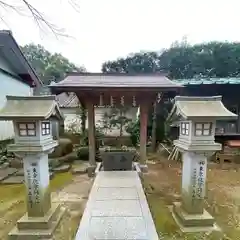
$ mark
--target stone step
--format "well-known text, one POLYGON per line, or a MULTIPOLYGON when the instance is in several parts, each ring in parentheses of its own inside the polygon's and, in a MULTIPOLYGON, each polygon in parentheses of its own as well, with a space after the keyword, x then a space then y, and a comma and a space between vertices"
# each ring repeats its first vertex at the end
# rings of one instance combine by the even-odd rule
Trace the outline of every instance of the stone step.
POLYGON ((14 175, 15 176, 11 176, 7 178, 0 183, 8 185, 16 184, 20 184, 24 183, 24 176, 20 176, 14 175))
POLYGON ((5 169, 0 169, 0 182, 9 177, 10 176, 11 176, 17 172, 17 169, 15 168, 7 168, 5 169))

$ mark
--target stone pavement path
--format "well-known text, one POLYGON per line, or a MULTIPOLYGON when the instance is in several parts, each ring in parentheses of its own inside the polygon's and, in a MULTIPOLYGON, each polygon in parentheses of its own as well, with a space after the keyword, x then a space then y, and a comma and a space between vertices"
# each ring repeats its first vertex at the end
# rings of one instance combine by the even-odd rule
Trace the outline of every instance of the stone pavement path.
POLYGON ((135 171, 116 171, 112 172, 99 172, 95 180, 81 221, 76 236, 76 240, 88 240, 92 239, 99 240, 158 240, 158 237, 146 199, 139 176, 135 171))

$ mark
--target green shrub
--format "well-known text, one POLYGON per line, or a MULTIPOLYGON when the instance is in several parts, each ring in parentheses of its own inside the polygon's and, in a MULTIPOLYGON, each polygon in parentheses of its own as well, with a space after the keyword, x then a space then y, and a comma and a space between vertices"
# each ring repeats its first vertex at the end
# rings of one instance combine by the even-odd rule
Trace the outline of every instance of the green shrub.
POLYGON ((52 169, 60 166, 61 164, 61 162, 57 159, 49 159, 49 168, 52 169))
MULTIPOLYGON (((77 151, 77 155, 79 160, 88 161, 89 159, 89 148, 87 147, 80 147, 77 151)), ((96 151, 95 158, 96 162, 101 162, 101 160, 100 153, 98 149, 96 149, 96 151)))
POLYGON ((133 146, 136 147, 138 145, 140 137, 140 121, 138 118, 138 120, 130 122, 126 128, 126 131, 130 134, 130 138, 133 146))
MULTIPOLYGON (((95 134, 96 148, 97 148, 101 145, 101 141, 104 135, 101 130, 100 130, 96 128, 95 130, 95 134)), ((82 136, 81 135, 82 141, 81 141, 86 147, 88 144, 88 130, 87 128, 82 136)))
POLYGON ((80 147, 77 151, 77 155, 79 159, 80 160, 84 160, 88 161, 89 157, 89 148, 87 147, 80 147))
POLYGON ((55 158, 64 156, 72 152, 73 150, 73 145, 71 140, 67 138, 60 138, 59 141, 59 145, 54 149, 53 153, 49 154, 49 158, 55 158))
POLYGON ((62 139, 62 144, 61 142, 62 146, 62 150, 63 156, 64 156, 72 152, 73 150, 73 145, 71 140, 69 139, 62 139))

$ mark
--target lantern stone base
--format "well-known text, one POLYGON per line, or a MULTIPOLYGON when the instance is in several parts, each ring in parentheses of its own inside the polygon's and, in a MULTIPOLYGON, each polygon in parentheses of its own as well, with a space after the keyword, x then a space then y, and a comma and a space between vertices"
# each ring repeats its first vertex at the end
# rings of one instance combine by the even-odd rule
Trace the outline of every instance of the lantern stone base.
POLYGON ((28 216, 27 212, 23 217, 18 220, 16 227, 9 233, 8 238, 10 240, 22 240, 43 239, 52 239, 53 235, 53 234, 61 219, 64 213, 64 209, 61 208, 59 204, 55 203, 56 204, 52 204, 52 207, 44 217, 28 217, 28 216))
POLYGON ((97 165, 90 165, 87 167, 87 171, 88 177, 94 177, 95 176, 95 172, 97 165))
POLYGON ((174 218, 181 229, 182 231, 187 232, 195 232, 193 231, 199 232, 212 230, 216 227, 214 225, 215 221, 214 218, 205 210, 204 209, 203 214, 190 214, 183 210, 180 202, 174 202, 173 204, 172 213, 174 218))

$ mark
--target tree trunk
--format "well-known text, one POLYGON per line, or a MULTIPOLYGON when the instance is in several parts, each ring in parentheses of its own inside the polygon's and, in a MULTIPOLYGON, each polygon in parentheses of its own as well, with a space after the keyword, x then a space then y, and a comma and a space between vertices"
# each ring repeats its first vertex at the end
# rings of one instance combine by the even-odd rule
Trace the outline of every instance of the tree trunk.
POLYGON ((81 107, 81 130, 82 134, 84 134, 86 129, 86 109, 83 107, 81 107))
POLYGON ((81 129, 82 137, 80 139, 80 145, 83 145, 84 144, 84 140, 86 133, 86 117, 87 119, 86 115, 86 111, 85 107, 81 106, 81 111, 80 115, 81 121, 81 129))

